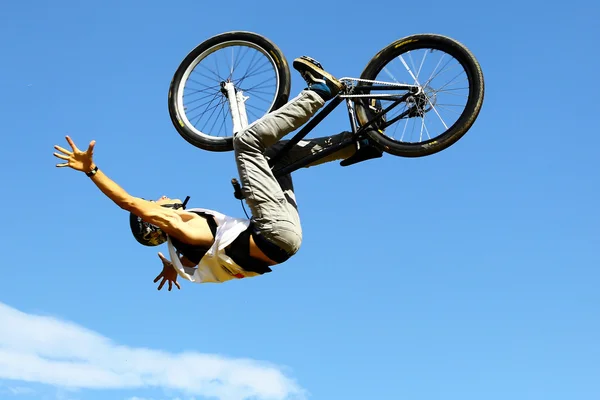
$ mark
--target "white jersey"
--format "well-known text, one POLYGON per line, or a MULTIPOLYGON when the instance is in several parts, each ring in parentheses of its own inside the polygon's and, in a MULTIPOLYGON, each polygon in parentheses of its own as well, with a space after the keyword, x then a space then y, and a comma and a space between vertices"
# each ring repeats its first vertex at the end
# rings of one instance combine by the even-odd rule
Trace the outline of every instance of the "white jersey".
POLYGON ((258 273, 246 271, 234 262, 230 257, 225 254, 225 248, 229 245, 243 232, 248 228, 251 220, 230 217, 215 211, 200 208, 186 209, 186 211, 196 211, 205 213, 213 216, 218 224, 213 244, 200 261, 197 268, 184 267, 181 263, 176 250, 169 237, 167 242, 169 250, 171 261, 179 276, 192 282, 197 283, 220 283, 228 280, 249 277, 253 277, 259 275, 258 273))

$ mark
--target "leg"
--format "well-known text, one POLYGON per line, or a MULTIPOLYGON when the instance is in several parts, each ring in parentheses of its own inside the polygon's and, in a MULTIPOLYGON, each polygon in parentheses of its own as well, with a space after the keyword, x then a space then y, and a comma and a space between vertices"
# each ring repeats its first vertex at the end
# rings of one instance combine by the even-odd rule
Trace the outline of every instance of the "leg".
MULTIPOLYGON (((348 139, 352 136, 352 132, 344 132, 331 136, 302 140, 288 151, 272 168, 276 171, 285 166, 319 152, 323 149, 341 142, 348 139)), ((349 145, 327 156, 317 160, 307 165, 306 168, 334 161, 347 159, 353 156, 356 152, 356 145, 349 145)), ((288 141, 283 140, 276 143, 268 149, 265 153, 268 159, 281 150, 288 141)))
MULTIPOLYGON (((284 191, 275 177, 264 154, 266 149, 277 142, 280 138, 304 124, 324 103, 320 96, 309 90, 305 90, 298 96, 280 109, 269 114, 237 134, 234 138, 234 148, 239 177, 242 183, 243 194, 252 214, 252 220, 258 234, 268 241, 283 250, 290 256, 297 252, 302 240, 302 232, 298 214, 293 196, 293 190, 289 190, 289 183, 284 191)), ((275 259, 263 249, 266 254, 275 261, 282 262, 285 258, 275 259)), ((260 247, 259 241, 255 236, 255 240, 260 247)))
MULTIPOLYGON (((309 141, 301 141, 284 155, 273 168, 275 171, 282 166, 292 163, 344 139, 348 135, 352 134, 349 132, 344 132, 337 135, 321 138, 313 139, 309 141)), ((285 202, 280 203, 285 209, 285 213, 295 228, 296 233, 301 241, 302 235, 302 231, 298 208, 292 180, 291 174, 287 174, 277 178, 285 202)), ((351 157, 356 151, 356 147, 351 145, 308 165, 308 167, 351 157)), ((273 154, 283 147, 287 141, 281 141, 276 143, 265 152, 267 159, 273 154)))
MULTIPOLYGON (((309 89, 303 91, 294 99, 279 109, 265 116, 234 136, 233 144, 239 176, 242 183, 242 189, 247 203, 252 213, 252 221, 255 228, 255 233, 282 250, 288 256, 273 258, 265 251, 267 255, 275 261, 282 262, 298 250, 302 240, 302 233, 291 181, 280 180, 283 188, 273 174, 265 156, 265 151, 276 143, 283 137, 306 123, 341 87, 340 83, 320 68, 311 64, 304 64, 296 67, 303 75, 308 74, 312 80, 305 78, 309 84, 309 89), (314 75, 323 76, 323 79, 315 80, 314 75)), ((254 239, 260 247, 259 240, 254 239)))

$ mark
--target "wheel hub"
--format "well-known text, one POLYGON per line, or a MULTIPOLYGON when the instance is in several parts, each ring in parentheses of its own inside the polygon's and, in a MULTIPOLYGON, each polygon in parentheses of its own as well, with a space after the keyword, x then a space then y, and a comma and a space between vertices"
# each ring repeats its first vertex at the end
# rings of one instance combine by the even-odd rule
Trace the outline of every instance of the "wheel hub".
POLYGON ((429 112, 432 108, 432 106, 436 104, 437 100, 437 94, 435 90, 429 86, 425 86, 418 94, 409 97, 406 101, 409 112, 408 117, 423 117, 425 113, 429 112))

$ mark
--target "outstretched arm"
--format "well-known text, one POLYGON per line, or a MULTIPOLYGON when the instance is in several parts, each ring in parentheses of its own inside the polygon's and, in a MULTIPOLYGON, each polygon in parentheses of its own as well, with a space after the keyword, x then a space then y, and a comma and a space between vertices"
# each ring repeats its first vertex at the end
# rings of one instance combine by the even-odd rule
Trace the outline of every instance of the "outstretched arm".
POLYGON ((56 165, 58 167, 68 167, 86 173, 100 190, 105 195, 121 208, 137 215, 146 221, 157 226, 162 229, 169 235, 182 239, 198 240, 197 235, 185 222, 180 214, 172 209, 163 207, 156 203, 132 196, 100 170, 93 161, 93 154, 95 141, 91 141, 86 151, 80 151, 70 137, 66 136, 67 141, 72 149, 72 152, 57 145, 53 146, 61 153, 54 153, 55 157, 67 161, 56 165))

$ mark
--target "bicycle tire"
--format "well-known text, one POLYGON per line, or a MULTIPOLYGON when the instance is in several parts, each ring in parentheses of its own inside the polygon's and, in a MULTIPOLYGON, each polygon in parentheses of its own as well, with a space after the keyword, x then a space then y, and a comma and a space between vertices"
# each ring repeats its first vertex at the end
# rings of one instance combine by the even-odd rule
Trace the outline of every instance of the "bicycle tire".
MULTIPOLYGON (((361 79, 370 80, 375 80, 379 72, 390 62, 402 54, 415 49, 433 49, 445 52, 455 58, 463 67, 467 75, 470 91, 465 109, 455 123, 444 132, 435 138, 419 143, 408 143, 396 141, 376 130, 370 130, 366 133, 388 154, 405 157, 420 157, 430 155, 441 151, 451 146, 464 136, 473 125, 481 110, 484 97, 484 79, 480 64, 470 50, 460 42, 446 36, 435 34, 415 34, 398 40, 385 47, 370 60, 361 74, 361 79)), ((374 112, 369 108, 366 100, 357 101, 356 110, 357 118, 359 125, 366 125, 374 116, 374 112)))
POLYGON ((211 133, 202 131, 193 126, 185 114, 185 110, 182 104, 184 77, 191 75, 190 67, 196 68, 194 63, 199 63, 198 59, 204 55, 210 55, 229 43, 238 43, 253 48, 269 58, 274 69, 277 80, 277 85, 273 101, 265 114, 275 110, 286 104, 289 98, 291 77, 288 63, 283 53, 272 41, 257 33, 245 31, 231 31, 216 35, 199 44, 183 59, 176 71, 169 86, 168 107, 170 118, 178 133, 188 142, 198 148, 209 151, 220 152, 233 150, 233 135, 220 137, 211 135, 211 133))

